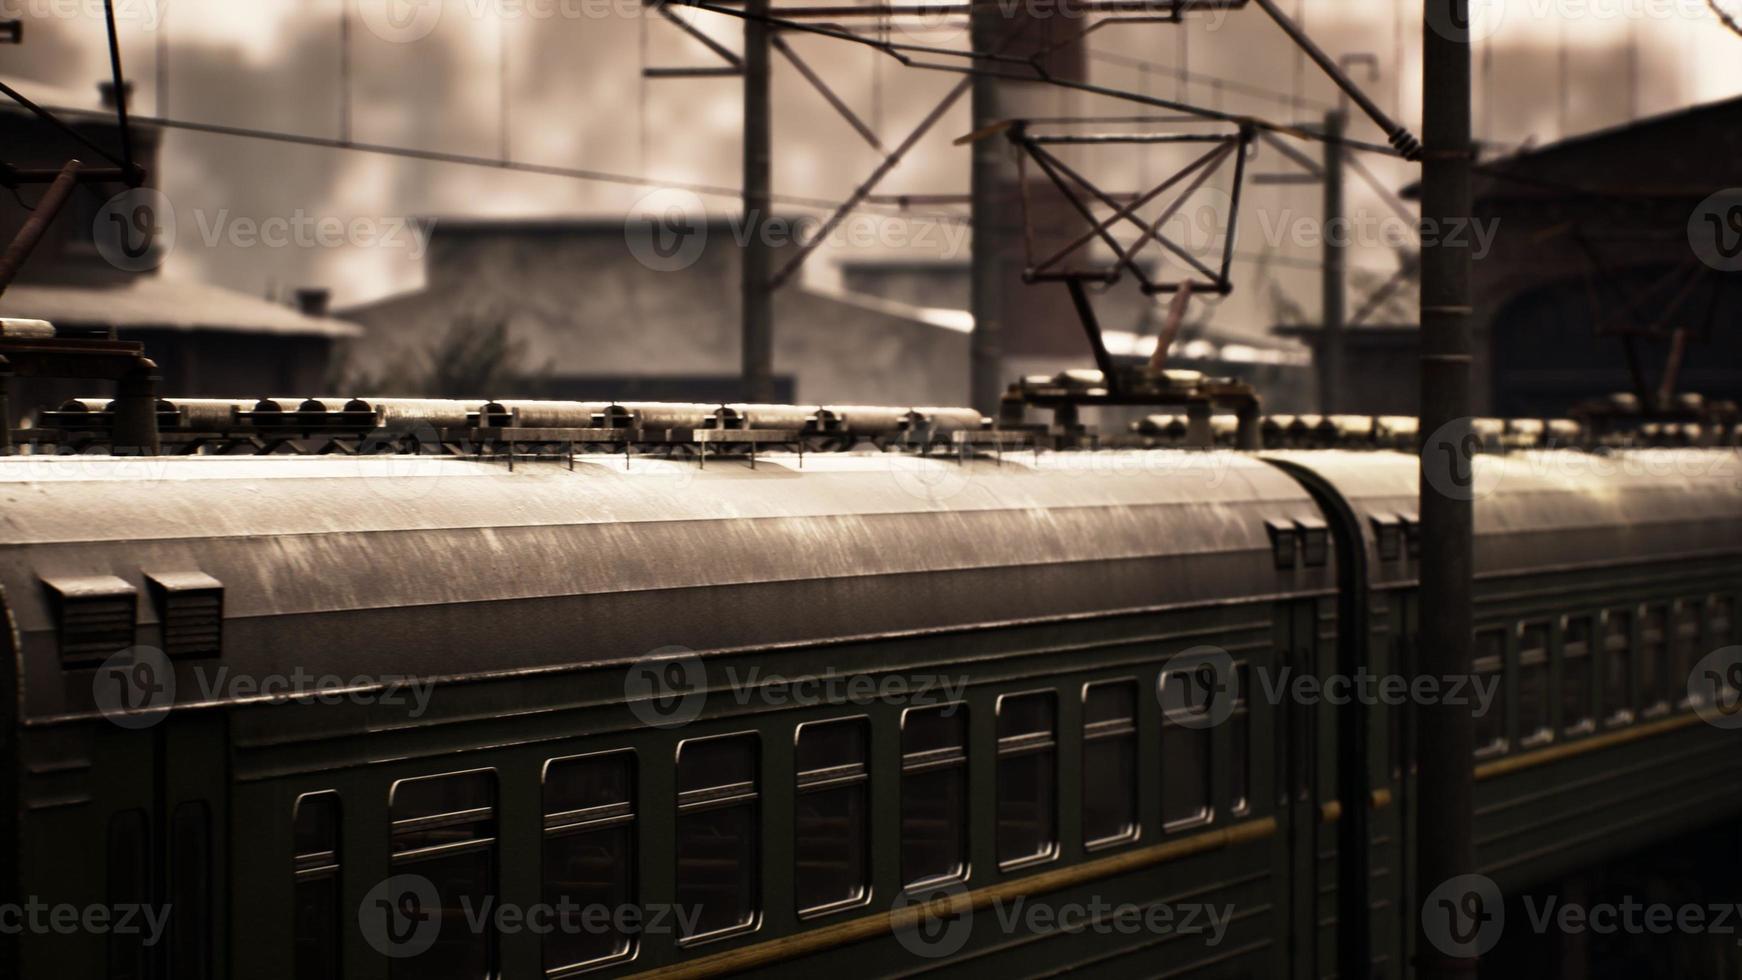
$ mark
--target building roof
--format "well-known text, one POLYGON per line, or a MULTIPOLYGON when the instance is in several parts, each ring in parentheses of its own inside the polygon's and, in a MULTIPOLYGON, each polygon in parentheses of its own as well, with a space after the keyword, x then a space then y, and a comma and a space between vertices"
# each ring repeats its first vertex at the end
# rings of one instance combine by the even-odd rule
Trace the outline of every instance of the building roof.
POLYGON ((337 319, 307 316, 289 307, 265 299, 208 284, 139 275, 117 286, 20 284, 11 285, 0 299, 0 315, 41 319, 63 326, 102 326, 120 330, 145 329, 184 331, 212 331, 293 336, 356 337, 363 332, 357 325, 337 319))
MULTIPOLYGON (((1742 97, 1692 106, 1579 135, 1483 162, 1472 192, 1478 201, 1500 197, 1546 197, 1648 199, 1703 198, 1712 191, 1734 184, 1733 160, 1742 149, 1742 97)), ((1420 182, 1409 184, 1401 193, 1410 200, 1420 199, 1420 182)))

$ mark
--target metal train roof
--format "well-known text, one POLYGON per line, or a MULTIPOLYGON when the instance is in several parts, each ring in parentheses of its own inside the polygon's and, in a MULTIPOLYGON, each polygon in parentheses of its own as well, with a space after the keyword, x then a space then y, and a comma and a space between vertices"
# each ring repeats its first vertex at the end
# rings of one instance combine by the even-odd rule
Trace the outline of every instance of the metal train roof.
MULTIPOLYGON (((1476 456, 1471 493, 1475 500, 1477 576, 1494 576, 1645 561, 1673 561, 1700 557, 1742 554, 1742 456, 1735 451, 1662 448, 1594 453, 1560 450, 1476 456)), ((1359 517, 1366 544, 1370 579, 1377 584, 1406 584, 1416 582, 1418 563, 1405 554, 1401 560, 1380 557, 1380 538, 1396 520, 1415 521, 1419 507, 1419 460, 1412 454, 1331 450, 1264 454, 1314 473, 1346 500, 1359 517)))
POLYGON ((55 651, 53 592, 67 583, 120 580, 140 595, 140 643, 150 643, 159 615, 147 600, 148 576, 208 576, 223 586, 223 662, 248 672, 461 678, 627 661, 672 644, 701 651, 770 644, 802 646, 881 636, 1328 591, 1334 580, 1331 567, 1277 569, 1268 526, 1314 520, 1318 510, 1298 482, 1256 458, 1228 452, 1011 453, 1002 461, 922 458, 894 453, 788 456, 709 462, 599 456, 520 466, 438 457, 19 457, 0 460, 0 583, 22 653, 27 711, 42 718, 82 712, 88 686, 67 682, 55 651))

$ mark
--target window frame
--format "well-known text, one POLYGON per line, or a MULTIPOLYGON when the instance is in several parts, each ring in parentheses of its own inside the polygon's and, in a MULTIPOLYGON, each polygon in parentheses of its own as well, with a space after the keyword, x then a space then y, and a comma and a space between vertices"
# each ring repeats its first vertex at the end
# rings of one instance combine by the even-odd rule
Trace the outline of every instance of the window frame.
POLYGON ((901 851, 896 858, 902 893, 954 882, 965 882, 971 879, 973 867, 972 800, 972 718, 968 701, 962 700, 942 704, 907 707, 901 711, 898 738, 904 743, 910 718, 916 714, 949 710, 960 715, 962 740, 956 751, 942 749, 907 752, 905 743, 900 745, 901 766, 898 775, 897 826, 901 851), (910 773, 928 772, 946 767, 961 770, 962 796, 958 827, 961 859, 954 871, 908 880, 906 866, 906 841, 900 830, 907 817, 908 777, 910 773))
MULTIPOLYGON (((545 759, 540 771, 540 824, 539 846, 541 899, 548 896, 550 886, 545 864, 551 840, 558 838, 620 827, 627 827, 629 844, 628 890, 631 904, 639 905, 641 894, 640 860, 642 855, 640 833, 642 816, 639 793, 641 787, 640 756, 634 747, 625 747, 545 759), (620 804, 607 804, 583 809, 552 812, 547 806, 552 767, 614 756, 628 757, 627 801, 620 804)), ((546 977, 559 978, 636 960, 640 954, 641 936, 637 931, 624 936, 624 950, 604 956, 554 967, 545 965, 542 954, 549 936, 541 937, 541 969, 546 977)))
MULTIPOLYGON (((392 874, 417 873, 415 863, 426 860, 438 860, 460 855, 483 854, 487 862, 486 890, 499 901, 502 895, 501 816, 502 801, 501 774, 495 766, 476 766, 468 769, 415 775, 394 779, 389 785, 387 797, 388 823, 388 863, 392 874), (395 818, 393 812, 395 797, 405 784, 470 777, 479 774, 488 775, 489 803, 485 806, 405 818, 395 818), (425 827, 440 827, 449 825, 487 826, 489 833, 466 840, 414 847, 400 851, 395 840, 401 832, 415 833, 425 827)), ((477 936, 483 943, 487 978, 497 978, 501 972, 501 937, 495 928, 487 927, 477 936)), ((390 977, 398 976, 397 970, 409 968, 428 951, 412 958, 391 960, 388 972, 390 977)))
POLYGON ((1128 828, 1119 834, 1090 840, 1085 819, 1083 847, 1086 852, 1105 850, 1133 843, 1141 839, 1143 831, 1142 770, 1140 736, 1140 704, 1143 686, 1137 677, 1120 677, 1081 683, 1079 691, 1083 721, 1080 750, 1082 755, 1083 779, 1081 790, 1085 801, 1089 795, 1087 758, 1092 745, 1122 738, 1127 741, 1131 753, 1130 818, 1128 828), (1092 733, 1087 711, 1091 689, 1117 686, 1127 686, 1131 695, 1131 714, 1123 727, 1110 727, 1118 724, 1118 720, 1092 723, 1104 727, 1092 733))
POLYGON ((1589 735, 1596 731, 1602 707, 1602 689, 1597 650, 1600 639, 1600 616, 1585 612, 1562 615, 1559 625, 1559 640, 1555 647, 1557 655, 1555 675, 1558 697, 1555 708, 1560 714, 1558 729, 1564 739, 1589 735), (1565 717, 1568 672, 1567 665, 1575 660, 1583 662, 1587 679, 1587 689, 1584 694, 1581 718, 1575 722, 1565 717), (1585 628, 1584 651, 1575 656, 1570 653, 1573 626, 1581 622, 1585 628))
MULTIPOLYGON (((343 903, 343 842, 344 808, 343 799, 337 790, 326 789, 299 793, 294 800, 291 808, 292 935, 290 976, 302 976, 298 944, 297 925, 300 902, 296 895, 304 881, 332 880, 336 900, 334 910, 336 914, 343 903), (301 851, 296 841, 304 805, 312 800, 330 801, 333 808, 333 849, 326 851, 301 851)), ((329 925, 331 932, 330 938, 336 963, 322 966, 317 975, 327 975, 331 966, 343 967, 344 915, 337 913, 329 925)))
POLYGON ((673 838, 672 843, 673 900, 676 905, 679 852, 677 842, 682 837, 678 829, 685 815, 748 804, 751 812, 750 827, 756 850, 747 864, 750 872, 749 915, 744 922, 688 936, 676 935, 676 947, 685 949, 728 938, 754 933, 761 929, 766 919, 765 906, 766 892, 763 869, 766 854, 763 783, 765 776, 761 732, 755 729, 682 739, 674 747, 672 756, 674 800, 672 815, 673 838), (751 782, 718 784, 695 790, 683 790, 680 776, 682 751, 687 745, 731 739, 746 739, 751 746, 751 782), (732 789, 749 785, 749 790, 732 789))
POLYGON ((1638 718, 1645 719, 1661 718, 1673 711, 1677 700, 1669 684, 1673 651, 1676 599, 1654 599, 1640 604, 1638 608, 1636 654, 1634 667, 1636 681, 1635 706, 1638 718), (1661 636, 1658 641, 1660 648, 1655 664, 1656 675, 1661 691, 1649 691, 1644 681, 1647 663, 1651 661, 1650 620, 1654 612, 1662 610, 1661 636))
POLYGON ((794 764, 794 911, 800 921, 819 918, 847 910, 864 907, 872 902, 875 889, 875 866, 873 862, 873 841, 875 836, 871 764, 874 730, 868 715, 860 714, 804 722, 796 725, 793 732, 794 764), (838 789, 846 786, 861 787, 865 816, 864 839, 859 843, 864 869, 858 895, 809 908, 798 907, 798 889, 797 806, 806 794, 838 789), (863 753, 860 763, 817 770, 799 770, 798 765, 798 748, 805 730, 841 724, 858 724, 864 736, 863 753))
MULTIPOLYGON (((1510 738, 1512 709, 1515 701, 1510 692, 1513 681, 1508 665, 1511 660, 1516 629, 1503 626, 1480 626, 1474 631, 1471 668, 1472 682, 1477 682, 1482 675, 1493 673, 1500 681, 1496 688, 1499 704, 1490 704, 1489 711, 1499 710, 1499 735, 1484 744, 1476 744, 1473 757, 1479 761, 1505 755, 1513 747, 1510 738), (1485 634, 1500 637, 1500 650, 1496 654, 1482 655, 1480 645, 1485 634), (1492 669, 1483 665, 1493 663, 1492 669)), ((1483 720, 1472 716, 1474 730, 1480 731, 1483 720)))
POLYGON ((1511 657, 1514 669, 1516 733, 1512 741, 1521 749, 1540 747, 1554 742, 1557 736, 1557 728, 1554 721, 1558 691, 1555 684, 1554 648, 1557 640, 1554 623, 1544 619, 1525 619, 1517 625, 1515 636, 1516 648, 1511 657), (1538 707, 1542 709, 1542 726, 1532 732, 1523 732, 1524 704, 1524 671, 1527 666, 1541 668, 1543 684, 1542 702, 1538 707), (1530 651, 1532 662, 1526 665, 1525 636, 1533 630, 1540 630, 1542 634, 1542 647, 1530 651))
POLYGON ((1638 608, 1608 607, 1603 610, 1599 618, 1601 649, 1598 714, 1600 723, 1604 728, 1619 728, 1632 724, 1639 718, 1638 633, 1640 626, 1640 617, 1638 608), (1613 672, 1610 661, 1618 651, 1623 655, 1625 662, 1622 669, 1622 676, 1625 689, 1620 695, 1621 706, 1609 712, 1609 682, 1613 672), (1618 635, 1612 628, 1617 617, 1625 617, 1626 629, 1618 635))
MULTIPOLYGON (((994 815, 996 820, 1003 803, 1003 763, 1005 759, 1045 753, 1051 763, 1050 839, 1046 847, 1035 853, 998 861, 999 871, 1012 871, 1052 862, 1062 854, 1061 834, 1060 723, 1060 700, 1056 689, 1045 688, 999 694, 994 701, 994 815), (997 732, 1007 701, 1026 698, 1045 699, 1050 705, 1049 727, 1047 733, 1026 733, 1006 738, 997 732)), ((995 854, 1000 843, 994 834, 995 854)))
MULTIPOLYGON (((1217 812, 1215 793, 1215 727, 1201 728, 1179 724, 1170 720, 1165 710, 1161 713, 1158 743, 1162 773, 1160 778, 1162 830, 1166 834, 1213 825, 1217 812), (1191 733, 1203 741, 1203 805, 1195 814, 1167 819, 1168 790, 1174 785, 1168 774, 1167 732, 1170 728, 1191 733)), ((1165 686, 1171 676, 1189 676, 1190 670, 1170 670, 1165 667, 1158 674, 1155 688, 1161 705, 1167 704, 1165 686)), ((1213 712, 1213 703, 1206 703, 1206 712, 1213 712)))

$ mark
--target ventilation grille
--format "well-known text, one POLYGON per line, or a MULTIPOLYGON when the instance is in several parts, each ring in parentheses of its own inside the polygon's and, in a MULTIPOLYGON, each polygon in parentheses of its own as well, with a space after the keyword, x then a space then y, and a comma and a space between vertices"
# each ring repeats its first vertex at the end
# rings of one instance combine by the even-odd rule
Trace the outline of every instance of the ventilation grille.
POLYGON ((113 654, 134 645, 137 593, 132 585, 114 575, 42 579, 49 591, 55 615, 62 665, 67 668, 99 665, 113 654))
POLYGON ((223 585, 205 573, 148 574, 161 624, 163 652, 171 658, 216 657, 222 652, 223 585))

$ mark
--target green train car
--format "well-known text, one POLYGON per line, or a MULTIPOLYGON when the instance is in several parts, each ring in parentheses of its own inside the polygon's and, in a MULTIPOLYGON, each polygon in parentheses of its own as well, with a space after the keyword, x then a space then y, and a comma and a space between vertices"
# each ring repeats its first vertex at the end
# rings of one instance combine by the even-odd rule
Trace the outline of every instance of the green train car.
MULTIPOLYGON (((1364 679, 1412 673, 1417 622, 1416 459, 1390 452, 1182 452, 1025 453, 965 462, 880 453, 683 461, 579 456, 568 466, 422 457, 0 458, 0 607, 5 610, 4 886, 21 928, 0 930, 6 976, 141 980, 769 975, 1328 977, 1365 960, 1372 976, 1407 977, 1416 927, 1410 703, 1340 695, 1364 679)), ((1695 663, 1735 642, 1742 576, 1742 461, 1722 451, 1648 453, 1520 453, 1477 460, 1478 670, 1485 691, 1475 831, 1482 870, 1510 890, 1742 813, 1734 733, 1703 722, 1695 663)))

